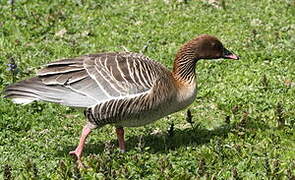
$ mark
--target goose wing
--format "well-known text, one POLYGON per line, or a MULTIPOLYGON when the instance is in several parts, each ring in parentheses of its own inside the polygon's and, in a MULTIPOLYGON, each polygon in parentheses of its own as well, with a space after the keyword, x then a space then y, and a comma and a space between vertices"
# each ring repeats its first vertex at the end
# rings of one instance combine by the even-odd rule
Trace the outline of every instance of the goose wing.
POLYGON ((114 99, 131 98, 148 92, 152 88, 154 83, 159 77, 163 68, 160 64, 140 54, 125 52, 123 53, 104 53, 84 56, 72 59, 65 59, 54 62, 48 64, 36 74, 39 76, 26 80, 22 81, 12 85, 8 86, 4 92, 5 97, 11 98, 17 103, 27 104, 35 100, 41 100, 58 103, 75 107, 88 107, 114 99))

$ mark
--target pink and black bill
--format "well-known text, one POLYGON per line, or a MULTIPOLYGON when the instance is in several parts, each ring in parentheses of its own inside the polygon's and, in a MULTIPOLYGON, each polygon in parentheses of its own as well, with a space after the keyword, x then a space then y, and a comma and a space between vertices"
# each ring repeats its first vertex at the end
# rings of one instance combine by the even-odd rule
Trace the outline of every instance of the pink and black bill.
POLYGON ((230 51, 225 48, 224 47, 224 51, 223 58, 228 59, 233 59, 238 60, 239 58, 240 57, 236 55, 230 51))

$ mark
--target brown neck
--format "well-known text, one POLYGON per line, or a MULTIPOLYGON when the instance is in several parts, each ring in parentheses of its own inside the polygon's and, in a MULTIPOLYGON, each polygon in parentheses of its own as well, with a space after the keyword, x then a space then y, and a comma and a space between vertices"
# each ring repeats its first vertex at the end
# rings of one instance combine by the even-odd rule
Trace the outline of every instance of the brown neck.
POLYGON ((187 83, 193 83, 191 82, 195 81, 195 72, 196 60, 194 52, 192 51, 190 47, 186 46, 184 46, 184 47, 180 49, 176 56, 173 67, 173 71, 172 72, 175 79, 176 80, 180 82, 187 83))

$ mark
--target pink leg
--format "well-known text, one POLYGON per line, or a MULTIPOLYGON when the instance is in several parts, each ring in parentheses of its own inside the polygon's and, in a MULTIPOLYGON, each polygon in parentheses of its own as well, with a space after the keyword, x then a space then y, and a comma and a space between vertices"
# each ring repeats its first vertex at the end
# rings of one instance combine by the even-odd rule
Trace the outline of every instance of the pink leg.
POLYGON ((88 124, 86 125, 85 125, 82 131, 82 133, 80 139, 79 144, 75 150, 70 152, 69 154, 72 155, 76 156, 77 160, 77 163, 79 167, 83 167, 83 165, 81 161, 81 157, 83 150, 85 142, 87 137, 91 131, 91 129, 88 124))
POLYGON ((125 152, 126 151, 125 144, 124 135, 124 131, 123 127, 119 127, 121 128, 116 128, 116 132, 118 139, 119 145, 119 149, 120 147, 121 152, 125 152))

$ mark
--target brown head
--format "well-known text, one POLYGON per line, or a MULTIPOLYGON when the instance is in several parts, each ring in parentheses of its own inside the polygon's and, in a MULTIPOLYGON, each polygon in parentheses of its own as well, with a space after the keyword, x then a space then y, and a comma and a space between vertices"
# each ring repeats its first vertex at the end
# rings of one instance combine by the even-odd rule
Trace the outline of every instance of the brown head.
POLYGON ((185 44, 178 53, 178 57, 180 54, 187 53, 191 53, 194 55, 194 59, 198 60, 199 59, 217 59, 221 58, 230 59, 239 59, 239 57, 231 52, 225 48, 222 44, 216 37, 205 34, 199 36, 185 44))
POLYGON ((173 69, 173 74, 175 78, 179 81, 192 82, 194 81, 195 73, 195 67, 197 60, 202 59, 217 59, 221 58, 230 59, 239 59, 239 57, 231 52, 225 48, 222 44, 216 37, 208 35, 204 34, 206 35, 201 35, 183 45, 178 52, 175 59, 173 69))

